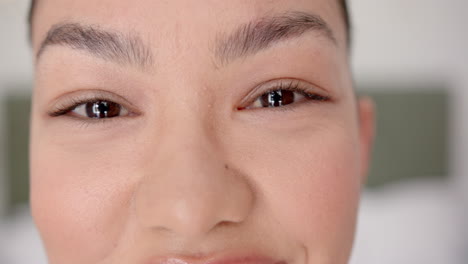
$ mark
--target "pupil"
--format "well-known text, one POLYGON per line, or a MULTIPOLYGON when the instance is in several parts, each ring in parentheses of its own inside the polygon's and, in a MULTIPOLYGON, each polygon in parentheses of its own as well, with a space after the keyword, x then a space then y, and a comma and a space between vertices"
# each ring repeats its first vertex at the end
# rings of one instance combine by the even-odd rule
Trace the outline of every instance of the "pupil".
POLYGON ((294 92, 286 90, 276 90, 278 91, 273 91, 266 94, 261 97, 261 103, 263 107, 279 107, 285 105, 290 104, 294 102, 294 92))
POLYGON ((107 103, 106 102, 102 102, 102 103, 98 105, 98 111, 100 112, 107 113, 109 109, 109 107, 107 103))
POLYGON ((115 103, 104 101, 98 101, 96 102, 88 103, 86 104, 86 108, 87 116, 91 118, 109 118, 117 116, 120 114, 120 105, 119 105, 115 103))
POLYGON ((282 91, 274 91, 270 93, 270 107, 277 107, 282 105, 282 91))

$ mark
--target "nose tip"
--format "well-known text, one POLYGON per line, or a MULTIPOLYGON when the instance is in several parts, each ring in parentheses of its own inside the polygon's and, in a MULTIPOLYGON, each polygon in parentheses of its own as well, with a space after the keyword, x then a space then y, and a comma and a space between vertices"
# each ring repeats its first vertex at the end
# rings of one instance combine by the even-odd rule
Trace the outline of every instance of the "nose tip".
POLYGON ((189 147, 164 151, 158 152, 162 154, 155 161, 140 183, 135 195, 135 203, 137 216, 141 225, 147 228, 158 228, 187 237, 199 237, 205 235, 218 225, 239 223, 245 220, 249 214, 253 201, 253 192, 244 177, 224 163, 219 152, 208 144, 195 144, 189 147))

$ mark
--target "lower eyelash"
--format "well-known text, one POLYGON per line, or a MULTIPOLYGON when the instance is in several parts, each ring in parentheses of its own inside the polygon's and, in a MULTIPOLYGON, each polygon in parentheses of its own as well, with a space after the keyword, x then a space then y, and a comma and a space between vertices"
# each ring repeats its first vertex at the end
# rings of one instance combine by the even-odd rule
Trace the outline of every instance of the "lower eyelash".
MULTIPOLYGON (((86 131, 88 129, 90 129, 95 126, 100 128, 98 129, 102 130, 106 130, 108 128, 115 128, 114 124, 115 125, 119 123, 119 122, 115 123, 113 122, 120 120, 120 118, 106 118, 100 119, 86 118, 86 119, 73 116, 69 116, 70 120, 73 120, 68 125, 72 126, 74 130, 75 129, 86 131)), ((124 118, 126 117, 121 117, 124 118)))
POLYGON ((107 124, 108 122, 112 122, 112 119, 83 119, 77 118, 77 119, 79 122, 79 127, 83 129, 84 129, 91 125, 98 125, 106 123, 107 124))

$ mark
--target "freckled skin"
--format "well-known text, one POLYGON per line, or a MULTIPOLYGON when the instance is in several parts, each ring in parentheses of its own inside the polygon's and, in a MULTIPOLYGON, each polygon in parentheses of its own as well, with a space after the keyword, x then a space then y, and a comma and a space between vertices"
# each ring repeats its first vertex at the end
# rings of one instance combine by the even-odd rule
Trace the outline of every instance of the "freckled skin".
MULTIPOLYGON (((37 7, 33 31, 33 46, 36 53, 50 26, 68 20, 91 24, 121 32, 137 34, 149 45, 154 56, 154 70, 142 71, 94 57, 81 51, 59 46, 50 47, 36 63, 36 76, 33 102, 30 155, 32 212, 46 249, 51 264, 68 263, 147 263, 152 257, 173 255, 202 256, 224 252, 231 254, 261 254, 296 264, 343 264, 348 262, 353 242, 356 215, 361 187, 366 174, 373 135, 373 105, 368 99, 356 101, 352 85, 344 24, 337 3, 327 0, 228 1, 150 0, 133 1, 115 0, 40 0, 37 7), (211 47, 220 32, 228 32, 256 18, 291 10, 312 12, 325 20, 336 36, 336 45, 315 34, 308 34, 296 39, 280 43, 258 53, 235 61, 225 67, 214 67, 211 47), (317 93, 327 93, 332 100, 298 102, 283 111, 271 108, 245 109, 246 96, 262 83, 294 78, 317 93), (55 117, 46 114, 56 107, 53 102, 74 95, 91 96, 98 89, 104 91, 126 108, 136 110, 139 114, 94 122, 68 114, 55 117)), ((260 88, 251 100, 263 95, 260 88)))

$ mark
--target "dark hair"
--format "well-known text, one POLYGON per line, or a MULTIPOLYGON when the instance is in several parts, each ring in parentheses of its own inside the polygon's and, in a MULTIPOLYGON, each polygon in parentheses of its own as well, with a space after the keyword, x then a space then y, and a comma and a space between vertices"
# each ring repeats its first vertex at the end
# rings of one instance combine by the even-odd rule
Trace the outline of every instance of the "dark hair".
POLYGON ((28 24, 29 37, 31 40, 32 32, 32 25, 34 12, 37 1, 35 0, 31 0, 31 3, 29 9, 27 20, 28 24))
POLYGON ((339 3, 341 7, 346 28, 346 31, 348 42, 349 45, 351 42, 351 34, 352 36, 351 27, 351 23, 350 12, 349 12, 347 0, 339 0, 339 3))
MULTIPOLYGON (((348 43, 350 43, 351 35, 351 24, 349 12, 347 2, 347 0, 338 0, 342 10, 345 23, 347 32, 348 43)), ((31 3, 28 15, 29 30, 30 34, 29 35, 31 36, 32 21, 33 19, 35 7, 38 0, 31 0, 31 3)))

